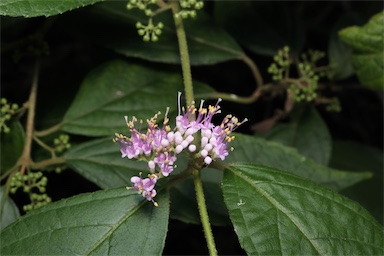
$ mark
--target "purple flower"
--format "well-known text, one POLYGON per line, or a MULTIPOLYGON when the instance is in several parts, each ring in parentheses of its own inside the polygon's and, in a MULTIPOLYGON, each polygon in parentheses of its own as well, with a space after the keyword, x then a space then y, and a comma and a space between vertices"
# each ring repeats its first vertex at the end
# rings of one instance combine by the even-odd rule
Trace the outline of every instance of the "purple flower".
POLYGON ((201 100, 198 110, 193 103, 186 108, 181 106, 181 92, 178 95, 178 115, 176 118, 176 127, 172 130, 168 124, 169 120, 167 116, 169 109, 166 111, 162 127, 157 124, 157 120, 159 113, 155 114, 151 119, 147 120, 147 128, 145 133, 140 132, 142 120, 138 129, 134 126, 138 121, 134 116, 130 122, 125 116, 127 125, 131 133, 131 138, 117 133, 114 142, 119 141, 121 144, 121 150, 122 157, 147 161, 150 174, 144 180, 141 176, 133 176, 131 180, 133 187, 149 201, 152 201, 157 207, 157 203, 153 199, 158 192, 154 189, 158 179, 169 176, 175 168, 175 163, 178 155, 186 149, 192 158, 203 158, 205 164, 208 165, 216 158, 225 159, 233 148, 228 149, 229 143, 235 138, 231 134, 237 127, 247 121, 247 118, 240 123, 236 117, 227 114, 219 126, 212 123, 213 116, 221 112, 219 104, 222 100, 220 98, 214 106, 203 107, 205 101, 201 100), (200 142, 195 142, 196 135, 200 130, 200 142))

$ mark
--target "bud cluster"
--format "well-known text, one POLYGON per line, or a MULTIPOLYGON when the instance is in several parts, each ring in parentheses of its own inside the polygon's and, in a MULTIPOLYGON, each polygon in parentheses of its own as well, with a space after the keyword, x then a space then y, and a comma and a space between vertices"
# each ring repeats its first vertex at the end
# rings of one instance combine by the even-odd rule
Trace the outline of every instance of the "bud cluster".
POLYGON ((20 188, 22 188, 24 192, 29 194, 30 199, 31 203, 23 206, 24 211, 27 211, 38 208, 52 201, 51 199, 46 193, 47 177, 43 176, 42 172, 29 172, 22 176, 18 171, 11 179, 10 188, 10 192, 14 194, 20 188))
POLYGON ((10 132, 10 128, 6 125, 6 122, 10 120, 12 115, 19 109, 18 105, 14 103, 13 104, 6 102, 8 101, 4 98, 1 98, 0 101, 1 108, 0 111, 1 114, 0 119, 0 132, 3 131, 5 132, 3 133, 8 133, 10 132))
POLYGON ((148 6, 152 4, 156 4, 156 0, 130 0, 126 6, 128 10, 130 10, 134 8, 137 8, 143 11, 148 16, 152 15, 153 12, 152 11, 148 6))
POLYGON ((68 150, 71 146, 71 144, 69 142, 69 135, 63 134, 62 133, 59 137, 54 139, 55 151, 59 153, 61 153, 66 150, 68 150))
MULTIPOLYGON (((147 200, 152 201, 157 207, 157 203, 153 199, 157 193, 154 188, 158 179, 169 176, 175 168, 175 163, 178 154, 185 151, 197 158, 201 158, 204 163, 208 165, 216 158, 224 159, 233 148, 228 149, 228 145, 235 138, 231 134, 236 128, 247 120, 239 122, 237 118, 230 115, 226 116, 219 126, 212 123, 212 117, 220 112, 220 98, 214 106, 203 107, 204 101, 201 101, 199 109, 193 103, 186 109, 180 105, 181 97, 181 93, 179 93, 178 100, 178 106, 179 112, 176 118, 176 127, 172 130, 169 124, 168 109, 165 115, 162 127, 160 128, 157 123, 159 113, 147 121, 147 129, 145 133, 140 132, 140 129, 136 129, 135 125, 138 121, 134 116, 130 122, 126 116, 126 122, 131 133, 130 138, 121 134, 116 134, 114 141, 121 143, 121 151, 122 157, 147 161, 149 170, 148 177, 143 179, 141 175, 132 177, 130 181, 134 184, 133 188, 143 195, 147 200)), ((141 126, 143 121, 139 121, 141 126)))
POLYGON ((175 18, 180 18, 180 17, 184 19, 190 17, 194 18, 196 15, 196 10, 198 10, 202 9, 204 5, 203 1, 191 0, 181 0, 180 3, 182 10, 175 14, 175 18))
POLYGON ((289 48, 290 47, 286 46, 281 49, 279 49, 277 55, 274 56, 274 63, 271 64, 268 69, 268 73, 272 74, 272 77, 273 81, 279 81, 283 80, 283 76, 286 71, 287 73, 291 64, 291 63, 289 55, 289 48))
POLYGON ((156 25, 153 25, 152 20, 153 19, 149 19, 149 21, 148 25, 144 25, 140 22, 138 22, 136 23, 136 27, 138 30, 138 34, 143 37, 143 41, 148 42, 150 41, 155 42, 159 40, 158 35, 159 37, 162 33, 163 24, 164 23, 160 22, 156 25))

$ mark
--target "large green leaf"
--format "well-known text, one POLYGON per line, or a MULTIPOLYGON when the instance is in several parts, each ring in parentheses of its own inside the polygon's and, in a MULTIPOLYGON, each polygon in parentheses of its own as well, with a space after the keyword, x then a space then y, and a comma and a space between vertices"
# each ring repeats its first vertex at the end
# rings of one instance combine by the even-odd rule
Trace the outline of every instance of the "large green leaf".
POLYGON ((366 210, 356 203, 332 191, 307 180, 286 172, 258 165, 246 164, 234 164, 227 167, 223 181, 223 188, 224 198, 241 245, 249 255, 380 255, 384 254, 383 243, 383 229, 366 210))
POLYGON ((46 17, 64 13, 64 12, 72 10, 77 8, 82 7, 99 2, 104 0, 54 0, 56 1, 48 0, 2 0, 0 4, 0 15, 11 16, 22 16, 27 17, 46 16, 46 17))
POLYGON ((4 229, 7 226, 16 220, 20 215, 19 211, 17 207, 11 198, 8 197, 4 197, 4 187, 0 187, 0 204, 2 207, 2 209, 0 209, 0 231, 4 229), (4 205, 2 201, 2 200, 5 198, 5 200, 4 205))
POLYGON ((24 145, 25 135, 24 131, 22 126, 18 120, 12 120, 8 125, 10 129, 9 133, 1 133, 1 144, 0 157, 1 155, 0 168, 1 172, 4 172, 15 165, 22 153, 24 145))
MULTIPOLYGON (((142 11, 135 9, 127 11, 126 6, 126 2, 120 1, 116 1, 98 4, 89 9, 71 16, 65 22, 65 27, 69 32, 88 40, 105 46, 127 56, 140 58, 156 62, 176 64, 180 63, 179 51, 174 22, 170 10, 153 17, 154 25, 161 21, 164 25, 159 41, 155 43, 149 42, 150 43, 143 42, 142 37, 137 34, 137 30, 135 25, 138 21, 144 24, 148 24, 148 18, 142 11)), ((202 65, 213 64, 229 60, 241 58, 244 54, 242 50, 234 40, 203 11, 199 11, 196 19, 186 19, 183 21, 186 32, 191 65, 202 65)))
POLYGON ((384 162, 382 150, 363 144, 350 141, 334 141, 332 156, 330 162, 330 166, 334 168, 339 168, 354 171, 368 170, 373 173, 373 178, 358 184, 342 191, 343 194, 362 204, 365 208, 369 210, 372 214, 379 222, 383 222, 384 200, 383 190, 384 186, 383 181, 383 174, 384 162))
POLYGON ((340 39, 347 44, 352 47, 353 50, 352 61, 357 75, 362 84, 373 89, 384 89, 384 57, 383 59, 384 51, 384 12, 380 12, 372 17, 367 24, 361 27, 355 26, 349 27, 344 29, 339 32, 340 39))
POLYGON ((63 156, 66 160, 67 165, 87 179, 93 182, 102 188, 111 188, 131 185, 130 178, 135 175, 138 175, 140 171, 145 173, 148 169, 147 162, 130 160, 121 157, 120 148, 120 144, 112 142, 112 135, 111 138, 99 139, 83 143, 68 150, 64 156, 63 156))
POLYGON ((160 193, 155 197, 160 206, 156 207, 134 191, 128 191, 124 188, 119 188, 78 195, 74 197, 50 204, 27 214, 6 228, 1 234, 1 252, 5 255, 13 254, 24 255, 87 255, 91 254, 102 255, 161 255, 164 246, 168 223, 169 213, 169 198, 167 192, 160 193))
POLYGON ((360 21, 358 14, 353 12, 348 12, 338 18, 338 19, 331 29, 328 46, 328 56, 331 68, 330 73, 330 78, 336 80, 342 80, 347 78, 354 74, 354 71, 352 63, 352 49, 347 45, 341 41, 338 35, 338 31, 343 28, 351 25, 355 24, 360 21))
POLYGON ((275 55, 278 49, 286 45, 290 46, 291 52, 298 54, 302 49, 304 42, 304 35, 303 22, 294 15, 294 10, 291 4, 287 2, 247 1, 217 1, 214 5, 214 15, 217 21, 235 38, 242 44, 255 53, 272 56, 275 55))
MULTIPOLYGON (((124 120, 124 116, 135 116, 139 119, 145 120, 150 118, 159 111, 165 112, 166 107, 171 107, 171 111, 177 111, 177 92, 183 89, 181 76, 177 74, 162 71, 138 65, 131 64, 121 61, 113 61, 93 70, 84 80, 75 99, 65 115, 62 124, 61 129, 67 132, 89 136, 113 136, 115 132, 123 133, 127 128, 124 120)), ((194 84, 197 90, 202 90, 206 91, 211 90, 208 86, 197 83, 194 84)))
MULTIPOLYGON (((143 161, 130 160, 126 158, 122 158, 119 150, 120 144, 112 142, 110 138, 99 139, 83 143, 70 149, 64 156, 66 160, 67 165, 81 175, 104 189, 125 186, 131 186, 130 177, 139 175, 139 172, 143 172, 143 177, 149 171, 147 163, 143 161)), ((198 224, 200 221, 193 184, 191 180, 187 180, 181 184, 176 186, 171 189, 171 197, 172 205, 171 217, 185 222, 198 224)), ((229 223, 228 214, 223 201, 220 185, 216 180, 204 175, 203 179, 208 181, 204 183, 204 188, 206 192, 206 199, 211 220, 212 225, 225 225, 229 223)), ((177 168, 175 170, 173 175, 183 170, 187 165, 187 159, 183 154, 178 156, 177 168)), ((222 175, 216 170, 208 170, 219 175, 220 180, 222 175)))
MULTIPOLYGON (((170 191, 171 195, 170 196, 172 204, 171 205, 171 217, 187 223, 201 224, 197 203, 193 180, 189 178, 187 181, 180 184, 174 187, 170 191)), ((229 223, 228 212, 224 203, 220 183, 209 181, 203 182, 203 186, 208 213, 210 220, 211 225, 219 226, 228 225, 229 223)))
POLYGON ((349 172, 332 169, 317 163, 311 159, 299 154, 296 150, 271 141, 246 135, 236 134, 236 139, 230 144, 236 149, 226 158, 226 162, 248 162, 257 163, 291 172, 302 177, 306 178, 333 189, 337 191, 343 189, 363 180, 370 178, 373 175, 369 172, 349 172))
POLYGON ((280 143, 284 145, 296 148, 303 155, 312 159, 321 164, 326 165, 328 164, 330 158, 332 145, 331 142, 331 138, 327 126, 318 113, 313 107, 296 107, 291 113, 291 119, 289 123, 281 123, 276 125, 267 135, 267 139, 280 143))

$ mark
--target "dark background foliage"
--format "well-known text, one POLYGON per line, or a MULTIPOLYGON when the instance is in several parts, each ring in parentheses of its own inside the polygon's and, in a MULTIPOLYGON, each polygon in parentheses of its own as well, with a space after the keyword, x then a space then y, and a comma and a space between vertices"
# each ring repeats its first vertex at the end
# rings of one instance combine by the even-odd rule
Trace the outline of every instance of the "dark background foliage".
MULTIPOLYGON (((37 130, 53 125, 59 122, 72 101, 85 75, 101 63, 113 59, 127 59, 160 69, 171 70, 179 70, 179 65, 165 65, 123 56, 101 45, 85 39, 73 32, 67 25, 68 20, 74 17, 81 19, 88 7, 48 19, 52 24, 42 41, 30 40, 30 36, 40 32, 47 23, 46 18, 17 18, 1 17, 1 96, 21 105, 28 99, 33 61, 36 51, 42 51, 42 60, 36 119, 37 130)), ((244 20, 227 20, 223 23, 226 30, 239 40, 244 50, 259 66, 265 81, 270 79, 266 71, 272 60, 269 52, 260 52, 247 47, 250 43, 243 39, 261 35, 250 34, 260 27, 259 20, 267 21, 269 27, 261 28, 267 31, 277 31, 284 41, 275 42, 280 46, 289 44, 295 52, 302 52, 309 49, 316 49, 327 52, 332 33, 343 27, 351 25, 362 25, 374 14, 382 9, 382 2, 329 1, 279 2, 253 2, 255 9, 261 6, 266 10, 261 17, 246 16, 244 20), (287 28, 286 17, 295 21, 287 28)), ((333 89, 325 92, 331 96, 337 96, 341 102, 342 113, 330 113, 321 107, 317 107, 329 128, 333 141, 351 141, 383 151, 383 116, 382 93, 373 91, 361 86, 355 76, 350 76, 344 79, 336 81, 323 81, 332 84, 333 89)), ((255 87, 254 79, 244 64, 239 61, 233 60, 218 64, 192 67, 193 79, 208 83, 218 91, 233 93, 244 96, 250 95, 255 87)), ((205 242, 200 226, 171 220, 164 254, 206 254, 205 242)), ((283 108, 284 97, 264 97, 254 103, 248 105, 223 102, 223 112, 230 111, 241 118, 247 117, 251 120, 241 128, 240 132, 251 134, 251 126, 272 116, 277 108, 283 108)), ((371 180, 364 181, 342 192, 349 197, 359 202, 365 207, 382 223, 383 209, 383 179, 382 172, 377 172, 371 180)), ((54 201, 88 191, 94 191, 99 188, 68 168, 60 174, 48 173, 49 181, 47 191, 54 201)), ((228 254, 244 254, 231 227, 215 227, 214 231, 219 251, 228 254)), ((353 154, 360 155, 359 148, 351 148, 339 143, 334 145, 330 166, 354 171, 354 161, 349 165, 347 156, 340 162, 339 155, 349 149, 353 154)), ((215 1, 206 2, 205 10, 210 16, 215 17, 215 1)), ((21 192, 12 197, 21 209, 27 198, 21 192)), ((71 135, 72 145, 85 141, 85 137, 71 135)), ((43 153, 39 150, 34 150, 33 159, 43 158, 43 153)), ((95 27, 99 26, 97 20, 93 20, 95 27)), ((368 160, 362 164, 371 164, 368 160)), ((163 44, 161 39, 157 44, 163 44)), ((119 31, 122 35, 127 32, 119 31)))

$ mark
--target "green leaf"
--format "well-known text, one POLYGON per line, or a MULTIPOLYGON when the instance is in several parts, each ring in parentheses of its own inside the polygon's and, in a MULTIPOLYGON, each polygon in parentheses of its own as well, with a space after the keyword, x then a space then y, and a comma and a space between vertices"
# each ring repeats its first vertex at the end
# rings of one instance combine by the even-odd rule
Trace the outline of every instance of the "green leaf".
POLYGON ((2 230, 17 219, 20 215, 19 211, 17 207, 11 198, 7 197, 5 199, 4 206, 2 201, 4 198, 4 187, 0 187, 0 205, 4 207, 0 211, 1 212, 0 217, 0 231, 2 230))
POLYGON ((99 2, 104 0, 54 0, 56 1, 48 0, 2 0, 0 4, 0 15, 9 16, 20 16, 29 17, 46 16, 46 17, 64 13, 64 12, 99 2))
MULTIPOLYGON (((167 107, 171 107, 172 112, 177 110, 177 92, 182 90, 182 79, 180 75, 162 71, 143 66, 131 64, 121 61, 113 61, 93 70, 84 80, 72 104, 66 113, 62 123, 61 130, 71 133, 89 136, 113 136, 116 132, 121 133, 128 130, 123 116, 134 117, 145 120, 151 118, 159 111, 165 112, 167 107)), ((208 86, 195 82, 194 84, 197 91, 202 90, 206 92, 212 90, 208 86)))
POLYGON ((296 150, 277 143, 268 141, 264 139, 251 136, 248 135, 236 134, 236 139, 231 144, 235 150, 226 158, 226 162, 248 162, 257 163, 276 168, 288 171, 297 175, 311 180, 328 187, 337 191, 343 189, 363 180, 370 178, 373 175, 369 172, 349 172, 332 169, 317 163, 311 159, 299 154, 296 150))
POLYGON ((331 160, 330 165, 336 168, 346 169, 348 170, 357 171, 368 170, 375 173, 381 173, 383 169, 383 152, 375 148, 362 144, 356 142, 346 141, 335 141, 333 144, 333 151, 331 160))
POLYGON ((156 207, 134 191, 128 191, 124 188, 119 188, 78 195, 74 197, 49 204, 27 214, 6 228, 1 234, 1 254, 38 255, 52 255, 56 254, 67 255, 161 255, 164 246, 168 223, 169 213, 169 198, 166 192, 160 193, 155 197, 160 206, 156 207))
POLYGON ((84 177, 102 188, 113 188, 123 186, 131 186, 130 178, 135 175, 137 176, 141 171, 145 173, 148 169, 147 163, 142 161, 136 161, 121 157, 120 148, 120 143, 114 143, 111 138, 104 138, 90 141, 71 148, 63 156, 66 160, 67 165, 84 177))
POLYGON ((275 126, 267 135, 266 138, 284 145, 296 148, 301 154, 312 159, 321 164, 327 165, 329 161, 332 147, 331 142, 331 138, 327 126, 318 113, 313 107, 296 107, 291 113, 291 118, 290 122, 286 124, 280 123, 275 126))
POLYGON ((25 134, 22 126, 18 120, 13 120, 9 123, 7 123, 10 129, 10 133, 1 133, 1 148, 0 153, 1 157, 0 166, 0 170, 3 172, 14 166, 21 155, 23 151, 25 136, 25 134))
POLYGON ((352 60, 357 76, 362 84, 373 89, 384 89, 384 57, 383 59, 384 51, 384 12, 380 12, 372 17, 367 24, 361 27, 355 26, 349 27, 339 31, 340 39, 347 44, 352 47, 353 51, 352 60))
MULTIPOLYGON (((153 18, 154 25, 161 21, 164 25, 158 42, 143 42, 142 37, 137 34, 136 23, 148 24, 148 18, 142 11, 135 9, 127 11, 126 6, 126 2, 120 1, 113 1, 99 4, 83 12, 69 17, 65 22, 65 27, 69 32, 93 42, 100 44, 126 56, 139 58, 162 63, 179 64, 180 60, 178 44, 174 22, 172 16, 172 12, 169 10, 158 15, 153 18)), ((217 63, 240 58, 244 55, 243 51, 235 41, 203 11, 198 11, 196 19, 186 19, 183 21, 187 37, 190 60, 191 65, 205 65, 217 63)))
POLYGON ((303 21, 297 18, 291 4, 287 2, 245 1, 216 1, 214 7, 214 15, 216 20, 240 43, 255 53, 272 56, 276 54, 278 49, 286 45, 290 46, 291 52, 298 55, 304 44, 304 36, 303 21))
POLYGON ((331 78, 335 80, 342 80, 347 78, 354 74, 354 71, 352 63, 352 49, 340 40, 338 35, 338 31, 343 28, 350 25, 355 24, 360 20, 357 13, 352 12, 348 12, 341 16, 332 27, 328 45, 328 53, 331 70, 331 78))
MULTIPOLYGON (((197 203, 193 180, 189 179, 184 182, 174 187, 170 190, 171 206, 171 218, 177 219, 186 223, 201 224, 197 203)), ((217 226, 224 226, 229 224, 228 212, 224 203, 220 183, 208 181, 203 182, 203 186, 208 213, 211 224, 217 226)), ((208 171, 214 171, 213 169, 208 171)))
POLYGON ((245 164, 234 164, 227 167, 224 174, 223 185, 224 199, 229 211, 231 220, 239 239, 240 245, 244 248, 248 255, 337 255, 380 255, 384 254, 383 243, 383 229, 366 210, 356 203, 332 191, 307 180, 286 172, 259 165, 245 164))
POLYGON ((379 222, 383 222, 384 199, 383 190, 383 172, 384 162, 382 149, 380 150, 370 146, 350 141, 334 141, 333 146, 333 151, 330 163, 330 167, 345 169, 358 172, 356 171, 368 170, 373 173, 373 178, 358 184, 342 191, 343 194, 358 202, 373 214, 379 222))

